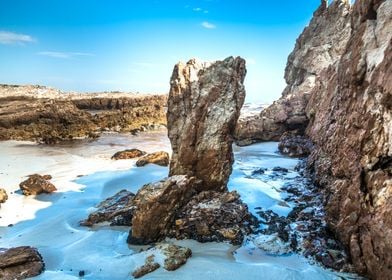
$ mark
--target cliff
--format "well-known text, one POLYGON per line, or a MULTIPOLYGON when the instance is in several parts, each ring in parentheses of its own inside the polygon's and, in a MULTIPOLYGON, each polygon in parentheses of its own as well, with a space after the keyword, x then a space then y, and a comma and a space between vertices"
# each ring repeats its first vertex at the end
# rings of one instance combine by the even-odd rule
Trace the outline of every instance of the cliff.
POLYGON ((145 95, 125 93, 94 93, 90 94, 70 93, 65 93, 56 89, 40 86, 22 86, 0 85, 0 140, 29 140, 47 143, 55 143, 60 141, 90 137, 97 137, 101 131, 112 131, 131 132, 145 129, 166 123, 165 107, 167 100, 167 95, 145 95))

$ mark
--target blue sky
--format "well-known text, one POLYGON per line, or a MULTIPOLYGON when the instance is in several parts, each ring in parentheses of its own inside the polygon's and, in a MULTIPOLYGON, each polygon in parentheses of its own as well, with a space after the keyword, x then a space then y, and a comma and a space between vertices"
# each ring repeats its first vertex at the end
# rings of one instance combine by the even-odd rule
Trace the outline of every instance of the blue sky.
POLYGON ((0 0, 0 83, 29 84, 39 84, 52 86, 64 90, 89 91, 117 90, 138 92, 167 92, 169 88, 169 80, 174 64, 194 57, 204 60, 219 60, 231 55, 244 57, 247 61, 248 74, 246 80, 247 102, 270 102, 279 97, 285 85, 283 77, 287 57, 293 48, 297 37, 309 21, 320 0, 273 1, 257 0, 127 0, 0 0))

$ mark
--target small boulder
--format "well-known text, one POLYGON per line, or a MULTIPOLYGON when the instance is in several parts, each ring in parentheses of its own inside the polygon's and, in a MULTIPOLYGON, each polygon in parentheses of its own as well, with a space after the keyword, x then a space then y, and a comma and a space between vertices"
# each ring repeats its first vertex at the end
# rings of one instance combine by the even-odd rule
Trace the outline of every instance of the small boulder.
POLYGON ((144 276, 145 275, 154 271, 160 267, 160 264, 154 261, 154 255, 150 255, 146 258, 145 263, 145 264, 138 268, 133 272, 132 271, 132 276, 135 278, 139 278, 144 276))
POLYGON ((25 246, 8 249, 0 249, 0 279, 10 280, 17 279, 17 280, 24 279, 36 276, 42 273, 45 269, 45 265, 43 260, 37 249, 31 247, 25 246))
POLYGON ((150 183, 143 186, 137 193, 133 200, 133 202, 136 208, 133 214, 132 223, 132 227, 127 241, 131 244, 143 245, 155 242, 165 237, 174 223, 175 214, 183 205, 189 201, 195 190, 195 178, 182 175, 178 175, 167 178, 155 183, 150 183))
POLYGON ((44 175, 42 176, 38 174, 28 175, 28 179, 20 183, 20 189, 22 190, 23 194, 27 196, 30 195, 37 195, 43 193, 51 193, 57 190, 55 186, 51 183, 49 181, 52 177, 49 175, 44 175))
POLYGON ((8 198, 8 196, 6 190, 2 188, 0 188, 0 203, 5 203, 8 198))
POLYGON ((307 138, 303 136, 293 136, 289 134, 284 134, 280 139, 280 141, 278 147, 279 151, 283 154, 287 155, 290 157, 304 157, 308 156, 311 152, 313 148, 313 145, 311 141, 307 138))
POLYGON ((289 253, 292 251, 290 247, 290 243, 284 242, 277 234, 273 234, 271 235, 261 235, 257 236, 254 240, 254 244, 259 248, 271 254, 277 255, 281 255, 289 253))
POLYGON ((139 159, 136 163, 137 166, 139 167, 144 166, 150 163, 156 164, 162 166, 168 166, 169 164, 169 155, 167 152, 161 151, 160 152, 156 152, 148 154, 139 159))
POLYGON ((89 214, 88 218, 79 223, 83 226, 92 226, 99 223, 105 222, 109 222, 111 226, 130 226, 133 215, 135 208, 133 202, 134 194, 126 190, 121 190, 121 191, 103 201, 97 206, 97 210, 89 214))
POLYGON ((147 153, 146 152, 136 149, 128 149, 126 150, 117 152, 110 158, 116 160, 127 159, 131 159, 143 156, 147 153))

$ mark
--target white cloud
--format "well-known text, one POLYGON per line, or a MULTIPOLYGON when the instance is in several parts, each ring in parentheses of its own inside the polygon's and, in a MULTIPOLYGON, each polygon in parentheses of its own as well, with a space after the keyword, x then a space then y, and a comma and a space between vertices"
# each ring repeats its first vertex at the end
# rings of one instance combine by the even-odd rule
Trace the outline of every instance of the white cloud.
POLYGON ((12 32, 6 31, 0 31, 0 44, 19 44, 30 43, 35 41, 35 39, 29 35, 24 34, 20 34, 12 32))
POLYGON ((201 24, 204 28, 211 29, 215 29, 216 27, 217 26, 213 24, 206 21, 202 22, 201 24))
POLYGON ((193 11, 198 12, 204 11, 203 10, 203 9, 198 7, 197 8, 193 8, 193 11))
POLYGON ((80 56, 93 56, 95 55, 90 53, 76 52, 63 52, 45 51, 44 51, 36 53, 39 55, 46 56, 54 58, 58 58, 67 59, 80 56))

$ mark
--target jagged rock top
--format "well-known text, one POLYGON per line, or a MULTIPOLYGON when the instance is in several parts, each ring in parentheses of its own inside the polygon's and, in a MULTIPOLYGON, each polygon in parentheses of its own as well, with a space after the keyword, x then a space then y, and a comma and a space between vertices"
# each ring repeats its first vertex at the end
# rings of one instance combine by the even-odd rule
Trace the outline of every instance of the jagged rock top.
POLYGON ((232 137, 245 97, 245 89, 243 84, 246 73, 245 60, 239 57, 229 57, 224 60, 211 63, 201 62, 195 59, 175 65, 170 82, 171 86, 168 101, 167 121, 168 125, 168 135, 172 145, 173 153, 170 168, 170 175, 184 175, 194 176, 202 180, 205 190, 224 190, 231 172, 233 160, 232 145, 232 137))

